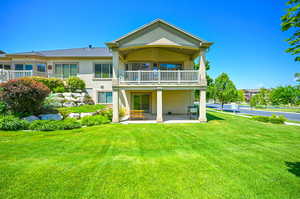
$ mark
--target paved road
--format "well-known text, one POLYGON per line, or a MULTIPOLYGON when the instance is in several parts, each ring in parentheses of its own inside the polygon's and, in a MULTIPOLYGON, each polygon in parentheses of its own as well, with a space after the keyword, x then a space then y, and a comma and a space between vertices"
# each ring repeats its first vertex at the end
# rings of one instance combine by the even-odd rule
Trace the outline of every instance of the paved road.
MULTIPOLYGON (((277 115, 281 115, 285 116, 288 120, 300 121, 300 114, 298 113, 293 113, 279 112, 261 111, 251 110, 247 107, 244 106, 240 107, 239 112, 242 113, 252 115, 269 116, 273 115, 273 114, 277 115)), ((219 110, 221 109, 221 106, 218 104, 207 104, 207 107, 212 108, 219 110)), ((232 112, 231 105, 224 105, 224 110, 232 112)))

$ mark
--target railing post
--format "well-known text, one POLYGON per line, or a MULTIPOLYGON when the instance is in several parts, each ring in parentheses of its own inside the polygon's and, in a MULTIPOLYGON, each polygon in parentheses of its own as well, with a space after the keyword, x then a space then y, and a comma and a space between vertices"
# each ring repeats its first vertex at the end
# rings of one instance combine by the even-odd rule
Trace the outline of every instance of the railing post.
POLYGON ((181 79, 180 74, 180 70, 178 70, 177 73, 177 78, 179 84, 181 79))
POLYGON ((160 85, 161 79, 161 70, 158 70, 158 82, 160 85))
POLYGON ((139 85, 141 81, 141 72, 142 71, 138 70, 138 81, 139 85))

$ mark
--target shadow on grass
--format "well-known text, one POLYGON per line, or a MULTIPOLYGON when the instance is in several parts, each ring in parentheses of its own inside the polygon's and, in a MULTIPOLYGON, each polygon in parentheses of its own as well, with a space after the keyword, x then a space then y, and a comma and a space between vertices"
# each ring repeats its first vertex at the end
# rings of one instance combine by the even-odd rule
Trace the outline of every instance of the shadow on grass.
POLYGON ((295 175, 295 176, 300 177, 300 162, 285 162, 286 166, 288 167, 288 171, 295 175))
POLYGON ((216 116, 209 113, 206 114, 207 118, 207 121, 220 120, 224 120, 224 119, 216 116))

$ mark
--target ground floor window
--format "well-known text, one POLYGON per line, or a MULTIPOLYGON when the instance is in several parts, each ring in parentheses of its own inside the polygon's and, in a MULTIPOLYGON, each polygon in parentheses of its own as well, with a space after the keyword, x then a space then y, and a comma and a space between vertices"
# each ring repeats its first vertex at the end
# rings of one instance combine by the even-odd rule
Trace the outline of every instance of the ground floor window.
POLYGON ((112 64, 110 63, 103 63, 99 64, 95 64, 94 67, 95 74, 95 78, 112 78, 112 64))
POLYGON ((54 71, 56 77, 67 78, 71 77, 72 76, 77 76, 78 72, 78 65, 76 64, 55 64, 54 71))
POLYGON ((112 102, 112 92, 98 92, 98 103, 109 104, 113 103, 112 102))
POLYGON ((11 69, 11 65, 10 64, 6 64, 0 63, 0 69, 10 70, 11 69))

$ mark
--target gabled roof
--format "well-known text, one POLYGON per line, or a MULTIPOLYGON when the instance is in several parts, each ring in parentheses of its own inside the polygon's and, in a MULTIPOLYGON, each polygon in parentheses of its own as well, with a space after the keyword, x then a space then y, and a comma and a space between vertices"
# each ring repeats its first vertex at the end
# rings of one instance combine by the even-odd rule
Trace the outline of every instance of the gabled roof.
POLYGON ((211 45, 212 43, 198 37, 179 28, 161 19, 157 19, 147 24, 142 26, 135 30, 117 39, 111 42, 106 43, 109 47, 110 45, 111 44, 116 43, 134 34, 147 28, 148 27, 152 26, 152 25, 160 23, 165 25, 184 34, 198 41, 200 42, 198 43, 205 43, 211 45))
POLYGON ((16 55, 31 56, 53 57, 112 57, 112 55, 109 49, 105 47, 88 47, 86 48, 82 48, 62 49, 56 50, 38 51, 26 52, 18 53, 8 54, 6 55, 12 56, 16 55))

